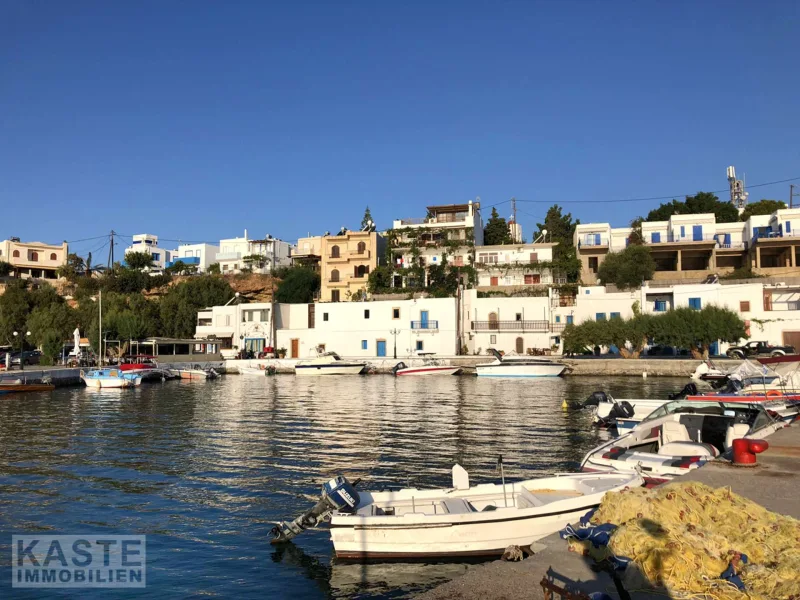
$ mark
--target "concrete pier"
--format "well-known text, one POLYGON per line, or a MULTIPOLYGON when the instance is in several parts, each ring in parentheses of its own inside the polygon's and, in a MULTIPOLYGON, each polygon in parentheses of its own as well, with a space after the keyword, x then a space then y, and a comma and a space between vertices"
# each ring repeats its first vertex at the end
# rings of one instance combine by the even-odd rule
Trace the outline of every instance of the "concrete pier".
MULTIPOLYGON (((520 563, 497 561, 469 568, 463 576, 435 588, 418 597, 427 600, 440 600, 460 598, 492 599, 543 598, 540 582, 547 573, 554 575, 555 582, 567 583, 585 593, 614 591, 610 577, 604 573, 595 573, 591 568, 591 562, 583 557, 568 551, 567 543, 556 534, 539 541, 547 548, 520 563)), ((697 481, 713 487, 729 487, 735 492, 775 512, 800 518, 800 497, 797 493, 800 477, 800 424, 777 432, 766 438, 770 446, 766 452, 758 455, 758 467, 736 467, 722 463, 711 463, 679 479, 679 481, 697 481)), ((631 593, 633 598, 654 598, 653 592, 631 593)))
POLYGON ((41 383, 43 379, 49 378, 56 387, 60 387, 81 384, 80 375, 80 368, 50 367, 40 367, 27 367, 23 370, 0 371, 0 378, 7 379, 19 379, 29 383, 41 383))

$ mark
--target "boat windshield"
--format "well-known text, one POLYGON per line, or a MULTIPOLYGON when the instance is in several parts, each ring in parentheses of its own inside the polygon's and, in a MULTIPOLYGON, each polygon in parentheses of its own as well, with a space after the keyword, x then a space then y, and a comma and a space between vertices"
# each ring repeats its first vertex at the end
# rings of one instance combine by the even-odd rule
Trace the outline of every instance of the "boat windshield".
POLYGON ((704 415, 725 416, 734 418, 735 422, 753 425, 762 420, 758 418, 762 415, 768 421, 773 421, 760 405, 739 402, 735 403, 717 402, 710 401, 706 402, 679 400, 666 403, 648 415, 642 422, 648 422, 672 414, 683 414, 683 413, 704 415))
POLYGON ((325 354, 325 356, 329 356, 333 358, 334 360, 339 361, 341 360, 341 358, 337 353, 333 352, 329 352, 325 354))

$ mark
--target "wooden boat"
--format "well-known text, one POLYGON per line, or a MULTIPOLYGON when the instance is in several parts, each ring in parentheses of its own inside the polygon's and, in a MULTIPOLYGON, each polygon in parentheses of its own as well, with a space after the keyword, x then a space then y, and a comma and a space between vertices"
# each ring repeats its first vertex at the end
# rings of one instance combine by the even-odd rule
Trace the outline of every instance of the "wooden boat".
POLYGON ((462 370, 461 367, 455 366, 447 365, 436 359, 431 354, 421 355, 424 364, 417 366, 408 366, 403 362, 399 362, 391 371, 397 376, 417 376, 440 375, 453 375, 457 374, 462 370))
POLYGON ((544 358, 516 355, 502 355, 491 347, 489 351, 496 357, 492 363, 484 363, 476 365, 476 372, 479 377, 500 377, 504 378, 535 377, 559 377, 567 367, 562 363, 544 358))
POLYGON ((423 490, 413 489, 379 492, 359 492, 342 476, 337 477, 324 485, 321 499, 313 508, 290 523, 281 522, 273 529, 274 543, 286 541, 307 528, 329 519, 331 536, 337 559, 401 559, 431 557, 455 558, 469 556, 499 557, 509 545, 526 546, 563 528, 599 505, 606 492, 641 486, 644 479, 637 473, 576 473, 510 483, 470 485, 467 473, 460 465, 454 465, 452 488, 423 490))
POLYGON ((20 379, 7 379, 3 380, 0 380, 0 394, 31 392, 51 391, 55 389, 55 386, 51 383, 44 382, 40 383, 27 383, 20 379))
POLYGON ((580 467, 585 471, 613 471, 629 473, 641 470, 648 484, 657 485, 689 472, 730 451, 734 439, 767 437, 786 425, 768 414, 763 407, 755 403, 715 401, 708 397, 706 402, 677 400, 664 405, 651 414, 632 430, 595 448, 584 457, 580 467))
POLYGON ((87 386, 98 388, 124 388, 138 386, 142 383, 142 376, 137 373, 125 373, 116 368, 99 368, 101 369, 81 370, 80 377, 87 386))

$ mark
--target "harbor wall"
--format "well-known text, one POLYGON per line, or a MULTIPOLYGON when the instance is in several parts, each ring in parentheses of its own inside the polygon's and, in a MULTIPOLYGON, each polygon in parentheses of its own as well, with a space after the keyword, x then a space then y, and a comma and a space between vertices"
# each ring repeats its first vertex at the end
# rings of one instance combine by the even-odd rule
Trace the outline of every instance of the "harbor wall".
POLYGON ((72 368, 54 367, 50 368, 28 367, 23 370, 0 371, 0 378, 13 380, 18 379, 28 383, 41 383, 43 379, 49 378, 56 387, 80 384, 80 368, 72 368))

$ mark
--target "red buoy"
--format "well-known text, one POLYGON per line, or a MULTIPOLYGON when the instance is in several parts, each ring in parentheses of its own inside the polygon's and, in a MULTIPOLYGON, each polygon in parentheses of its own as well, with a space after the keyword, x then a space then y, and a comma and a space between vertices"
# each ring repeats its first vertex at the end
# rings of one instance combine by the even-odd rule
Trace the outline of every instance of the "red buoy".
POLYGON ((756 454, 761 453, 768 449, 769 445, 767 441, 756 439, 746 439, 743 438, 734 440, 732 444, 733 450, 733 463, 737 465, 756 465, 756 454))

